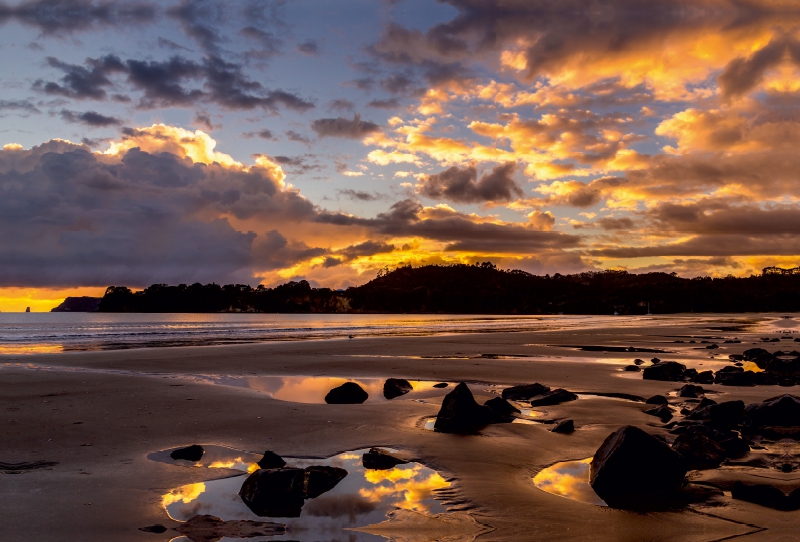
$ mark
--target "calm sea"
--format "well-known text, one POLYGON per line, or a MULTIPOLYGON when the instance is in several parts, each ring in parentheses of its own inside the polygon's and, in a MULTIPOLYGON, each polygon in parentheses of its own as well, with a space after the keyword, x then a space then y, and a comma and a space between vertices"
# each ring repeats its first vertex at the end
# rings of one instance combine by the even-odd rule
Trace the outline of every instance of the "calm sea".
POLYGON ((395 315, 305 314, 129 314, 72 313, 0 313, 0 354, 14 354, 56 352, 75 350, 99 350, 165 346, 211 345, 283 340, 342 339, 353 337, 551 330, 609 326, 628 327, 696 323, 700 320, 717 321, 726 320, 735 325, 750 325, 772 321, 791 329, 798 324, 794 321, 776 321, 777 315, 750 315, 592 316, 571 316, 395 315))

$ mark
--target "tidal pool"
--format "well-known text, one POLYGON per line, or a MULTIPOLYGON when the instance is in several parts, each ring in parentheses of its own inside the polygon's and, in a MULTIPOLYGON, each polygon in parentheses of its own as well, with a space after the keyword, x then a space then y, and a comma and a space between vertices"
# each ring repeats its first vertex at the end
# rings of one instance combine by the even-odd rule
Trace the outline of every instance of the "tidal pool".
POLYGON ((533 477, 533 482, 536 487, 549 493, 573 500, 601 506, 607 506, 605 502, 596 494, 589 484, 591 457, 583 460, 560 462, 544 469, 533 477))
MULTIPOLYGON (((430 514, 447 512, 444 506, 437 498, 437 493, 448 488, 452 485, 435 471, 419 463, 402 464, 388 470, 366 470, 362 464, 362 455, 369 450, 361 449, 342 453, 327 459, 284 458, 288 467, 304 468, 316 465, 325 465, 344 469, 349 473, 333 489, 315 498, 306 500, 299 517, 293 518, 256 516, 237 495, 247 477, 245 473, 233 477, 186 485, 173 489, 162 496, 162 505, 171 519, 184 522, 197 515, 208 514, 226 520, 272 521, 286 524, 286 535, 269 537, 269 540, 338 540, 352 542, 383 540, 382 537, 347 529, 379 523, 387 520, 387 513, 398 508, 430 514)), ((236 468, 248 472, 259 469, 252 461, 260 459, 260 455, 218 447, 207 446, 203 459, 196 466, 236 468)), ((180 463, 169 459, 169 451, 151 454, 150 459, 162 461, 165 455, 169 462, 180 463)), ((174 540, 183 542, 187 538, 181 537, 174 540)))

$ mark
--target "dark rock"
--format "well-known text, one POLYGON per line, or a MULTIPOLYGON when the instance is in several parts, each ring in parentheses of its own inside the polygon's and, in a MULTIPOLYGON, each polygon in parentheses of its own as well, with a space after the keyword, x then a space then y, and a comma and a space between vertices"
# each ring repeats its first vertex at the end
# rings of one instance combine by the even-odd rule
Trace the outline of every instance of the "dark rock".
POLYGON ((557 422, 550 432, 559 433, 572 433, 575 429, 573 420, 569 419, 557 422))
POLYGON ((718 384, 733 386, 755 386, 755 373, 751 371, 744 371, 742 368, 733 366, 726 366, 716 372, 714 382, 718 384))
POLYGON ((435 431, 450 433, 472 433, 491 423, 494 418, 494 413, 489 407, 478 404, 466 384, 461 382, 450 392, 444 398, 434 426, 435 431))
POLYGON ((750 451, 750 447, 743 439, 736 437, 732 437, 719 441, 720 446, 725 450, 727 457, 736 459, 746 456, 750 451))
POLYGON ((260 522, 245 520, 224 521, 217 517, 209 515, 198 515, 181 524, 175 529, 181 534, 185 536, 192 542, 216 542, 224 538, 252 538, 266 536, 282 535, 286 533, 284 524, 269 522, 260 522))
POLYGON ((686 465, 683 458, 662 441, 634 426, 624 426, 608 436, 592 458, 590 474, 590 484, 596 494, 612 507, 627 509, 654 509, 663 506, 682 485, 686 471, 686 465))
POLYGON ((400 464, 405 464, 409 462, 396 457, 386 450, 381 448, 372 448, 366 453, 362 455, 362 463, 365 468, 371 470, 389 470, 400 464))
POLYGON ((166 532, 167 528, 165 526, 158 524, 149 526, 139 528, 138 530, 145 532, 159 534, 166 532))
POLYGON ((636 360, 635 358, 633 363, 636 365, 641 365, 645 362, 641 359, 637 358, 636 360))
POLYGON ((717 349, 720 347, 715 343, 714 343, 707 346, 706 345, 706 349, 717 349))
POLYGON ((736 427, 744 421, 744 402, 740 400, 724 402, 707 406, 694 410, 687 418, 693 420, 698 420, 706 422, 710 427, 725 429, 731 429, 736 427))
POLYGON ((800 433, 800 398, 788 394, 771 398, 759 403, 748 404, 745 410, 745 427, 750 432, 769 433, 775 435, 791 436, 800 433))
POLYGON ((727 454, 725 449, 719 444, 707 436, 697 432, 692 432, 683 435, 679 435, 673 444, 672 448, 686 460, 688 468, 694 470, 700 470, 717 468, 726 458, 727 454))
POLYGON ((643 379, 665 381, 683 381, 686 369, 685 365, 672 361, 667 361, 658 363, 644 369, 643 374, 643 379))
POLYGON ((352 382, 347 382, 329 391, 325 398, 326 403, 331 404, 360 404, 366 401, 369 396, 367 392, 356 383, 352 382))
POLYGON ((708 406, 717 404, 717 402, 711 399, 704 397, 703 397, 699 403, 691 410, 695 411, 708 406))
POLYGON ((204 454, 204 450, 202 446, 198 445, 192 445, 188 447, 177 449, 170 453, 170 457, 175 460, 186 460, 194 462, 197 462, 201 460, 204 454))
POLYGON ((349 474, 345 469, 328 466, 310 466, 305 469, 306 476, 306 480, 305 484, 306 490, 305 498, 309 499, 314 498, 332 489, 343 479, 349 474))
POLYGON ((500 397, 495 397, 485 402, 484 405, 492 410, 494 415, 493 422, 496 423, 507 423, 512 421, 515 415, 521 414, 521 411, 506 400, 500 397))
POLYGON ((794 511, 800 509, 800 489, 795 489, 788 495, 776 487, 764 484, 748 485, 738 481, 733 484, 731 495, 735 499, 741 500, 782 511, 794 511))
POLYGON ((640 372, 641 370, 639 366, 637 365, 629 365, 625 367, 624 366, 624 371, 629 372, 640 372))
POLYGON ((261 517, 299 517, 305 499, 314 498, 332 489, 349 474, 344 469, 326 466, 311 466, 304 469, 294 468, 262 469, 255 471, 246 479, 239 492, 239 496, 252 512, 261 517))
POLYGON ((659 358, 655 357, 651 359, 651 363, 654 364, 660 363, 662 361, 659 358))
POLYGON ((530 403, 532 407, 554 405, 579 399, 577 395, 566 390, 559 388, 535 398, 530 403))
POLYGON ((433 385, 434 388, 442 389, 443 388, 447 388, 449 385, 449 383, 443 382, 442 383, 438 383, 433 385))
POLYGON ((776 357, 769 361, 764 368, 766 371, 783 375, 788 375, 800 372, 800 358, 784 359, 776 357))
POLYGON ((551 391, 551 388, 538 383, 514 386, 507 388, 502 391, 502 399, 512 400, 525 401, 537 396, 543 395, 551 391))
POLYGON ((258 466, 262 469, 272 469, 284 467, 286 463, 280 456, 271 451, 265 451, 263 457, 257 462, 258 466))
POLYGON ((698 384, 714 384, 714 375, 711 370, 707 370, 699 372, 691 378, 691 381, 698 384))
POLYGON ((383 389, 384 398, 391 400, 392 399, 407 394, 414 389, 408 380, 395 378, 388 378, 384 384, 383 389))
POLYGON ((687 368, 685 372, 684 373, 684 380, 693 381, 694 378, 698 375, 698 371, 696 369, 692 368, 687 368))
POLYGON ((666 405, 660 405, 656 407, 645 411, 643 413, 660 418, 663 423, 667 422, 673 417, 672 410, 666 405))
POLYGON ((696 398, 700 397, 704 395, 705 391, 701 386, 689 384, 685 384, 679 391, 678 396, 685 398, 696 398))
POLYGON ((646 404, 667 405, 668 401, 666 397, 662 395, 656 395, 651 397, 645 401, 646 404))

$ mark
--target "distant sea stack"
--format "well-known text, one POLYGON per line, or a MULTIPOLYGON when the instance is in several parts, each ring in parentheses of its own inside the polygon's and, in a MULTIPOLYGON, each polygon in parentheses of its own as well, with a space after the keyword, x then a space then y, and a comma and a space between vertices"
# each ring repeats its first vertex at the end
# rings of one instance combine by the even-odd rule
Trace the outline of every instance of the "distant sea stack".
POLYGON ((68 297, 59 305, 51 310, 50 312, 97 312, 99 308, 101 298, 84 296, 82 297, 68 297))

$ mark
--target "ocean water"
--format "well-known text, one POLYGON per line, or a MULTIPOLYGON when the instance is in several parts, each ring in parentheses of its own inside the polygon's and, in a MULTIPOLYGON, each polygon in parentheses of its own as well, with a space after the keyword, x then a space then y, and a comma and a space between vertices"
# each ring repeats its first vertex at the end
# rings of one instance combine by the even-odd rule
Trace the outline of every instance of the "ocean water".
POLYGON ((80 350, 104 350, 151 347, 234 344, 278 340, 346 339, 351 335, 358 337, 528 331, 548 331, 602 327, 648 327, 656 325, 709 324, 723 322, 732 327, 767 332, 796 331, 797 321, 785 319, 782 315, 678 315, 656 316, 592 316, 570 315, 542 316, 431 315, 276 314, 129 314, 107 313, 0 313, 0 354, 52 353, 80 350))

